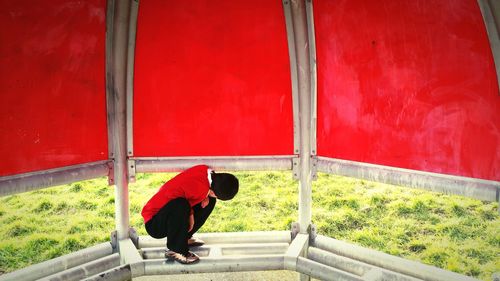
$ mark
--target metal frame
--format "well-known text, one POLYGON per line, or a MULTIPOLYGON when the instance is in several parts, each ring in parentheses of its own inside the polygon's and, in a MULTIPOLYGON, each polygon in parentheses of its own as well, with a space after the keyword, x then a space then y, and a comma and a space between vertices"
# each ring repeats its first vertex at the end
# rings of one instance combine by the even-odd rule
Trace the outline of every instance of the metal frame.
MULTIPOLYGON (((216 233, 200 233, 195 236, 203 240, 204 240, 206 244, 225 244, 229 243, 233 244, 256 243, 290 243, 292 240, 290 231, 256 231, 254 232, 238 232, 216 233)), ((139 248, 146 248, 165 247, 167 239, 155 239, 149 236, 139 236, 139 248)))
POLYGON ((113 133, 111 136, 114 159, 115 209, 115 216, 118 240, 128 238, 129 222, 129 209, 127 164, 127 104, 127 68, 129 64, 128 47, 129 40, 132 5, 132 0, 118 1, 110 4, 113 8, 108 9, 108 17, 113 19, 108 22, 110 31, 107 35, 112 44, 106 70, 107 76, 106 84, 108 89, 107 93, 110 106, 108 112, 113 133))
MULTIPOLYGON (((312 0, 307 0, 305 4, 306 4, 306 15, 308 31, 309 54, 310 70, 310 85, 311 107, 311 123, 310 127, 311 129, 310 133, 311 141, 310 139, 311 147, 311 154, 314 158, 317 154, 317 70, 316 47, 316 42, 315 35, 313 5, 312 0)), ((313 170, 313 179, 315 179, 315 173, 313 170)))
MULTIPOLYGON (((316 86, 311 84, 311 76, 310 48, 309 44, 310 42, 308 18, 306 9, 306 5, 304 1, 291 1, 291 18, 293 29, 293 34, 295 53, 294 51, 296 65, 291 65, 292 72, 296 69, 298 91, 298 104, 293 104, 298 107, 299 121, 299 135, 300 141, 298 170, 299 178, 299 233, 298 238, 309 233, 312 217, 312 184, 313 176, 311 162, 311 157, 312 147, 311 142, 313 139, 311 129, 314 128, 311 112, 313 108, 312 101, 313 99, 311 89, 316 86)), ((310 280, 310 275, 301 274, 298 280, 305 281, 310 280)), ((291 252, 292 255, 307 255, 307 250, 291 252)), ((290 253, 287 253, 286 259, 287 265, 293 267, 293 262, 290 261, 290 253)), ((294 262, 296 267, 297 261, 294 262)), ((303 244, 302 247, 307 247, 303 244)))
POLYGON ((135 162, 137 172, 175 172, 184 170, 192 166, 200 164, 205 164, 216 170, 242 170, 249 171, 272 170, 292 170, 292 161, 295 156, 290 155, 288 156, 253 156, 231 157, 218 156, 208 157, 140 157, 132 158, 135 162))
MULTIPOLYGON (((312 250, 308 258, 321 262, 323 260, 330 264, 331 260, 336 258, 356 267, 351 269, 351 273, 360 273, 362 280, 426 280, 430 281, 453 280, 471 281, 477 279, 449 271, 437 268, 433 266, 423 264, 362 247, 324 236, 318 235, 311 245, 313 247, 324 251, 322 252, 312 250), (383 277, 385 274, 386 278, 380 279, 368 279, 368 277, 373 275, 383 277), (402 275, 406 278, 393 279, 395 275, 402 275), (359 262, 356 264, 352 263, 353 260, 359 262), (319 257, 322 253, 324 257, 319 257), (376 274, 374 271, 380 271, 376 274)), ((345 265, 334 263, 334 267, 340 268, 347 266, 345 265)))
POLYGON ((307 256, 307 249, 309 245, 309 235, 305 234, 298 233, 294 238, 292 242, 289 246, 287 250, 284 254, 284 268, 288 270, 295 270, 298 262, 298 258, 301 257, 307 256))
POLYGON ((89 277, 82 280, 89 281, 103 281, 101 280, 111 281, 132 280, 132 274, 131 270, 130 265, 126 264, 128 265, 121 265, 98 274, 89 277))
POLYGON ((299 182, 299 221, 300 233, 307 233, 311 222, 312 181, 311 156, 311 74, 309 56, 309 42, 306 9, 304 1, 291 1, 291 11, 293 27, 295 51, 297 65, 298 91, 299 99, 300 133, 299 182))
MULTIPOLYGON (((274 254, 284 254, 287 250, 290 244, 286 243, 265 243, 266 247, 262 247, 262 243, 250 243, 241 245, 237 244, 222 244, 197 247, 191 251, 202 257, 207 257, 211 255, 227 255, 227 256, 234 255, 251 255, 274 254)), ((140 249, 140 254, 146 259, 161 259, 165 258, 165 246, 153 248, 145 249, 140 249)))
POLYGON ((112 165, 110 161, 106 160, 88 163, 40 171, 15 175, 0 177, 0 196, 4 196, 31 191, 48 187, 65 184, 77 181, 91 179, 103 176, 108 176, 112 165))
POLYGON ((311 123, 310 127, 311 129, 310 133, 311 153, 311 166, 312 180, 317 180, 317 69, 316 48, 316 44, 314 22, 314 12, 312 0, 306 0, 306 12, 308 31, 309 53, 310 71, 311 87, 310 91, 311 101, 311 123))
MULTIPOLYGON (((90 263, 96 265, 94 261, 108 257, 114 260, 118 255, 113 255, 113 250, 110 243, 103 243, 98 245, 75 252, 37 264, 24 268, 20 270, 5 274, 0 276, 0 279, 5 281, 10 280, 14 281, 23 280, 29 281, 30 280, 36 280, 50 276, 54 276, 62 272, 72 269, 76 269, 82 267, 86 267, 90 263)), ((111 264, 109 259, 103 259, 99 264, 104 264, 109 266, 110 268, 115 266, 113 261, 111 264)), ((101 266, 99 271, 103 271, 101 266)))
MULTIPOLYGON (((317 82, 313 9, 311 0, 283 0, 289 50, 292 88, 294 131, 294 155, 273 156, 217 157, 161 157, 157 158, 133 157, 133 137, 133 86, 134 54, 138 7, 138 0, 107 0, 106 44, 106 94, 108 119, 109 157, 114 162, 104 161, 0 178, 0 196, 68 182, 98 177, 109 174, 110 182, 116 184, 115 192, 116 244, 105 243, 11 273, 0 276, 0 280, 60 279, 83 278, 87 280, 124 280, 143 275, 260 270, 292 270, 302 273, 301 280, 307 280, 310 276, 326 280, 374 280, 378 278, 400 280, 476 280, 468 277, 321 236, 316 236, 311 220, 311 182, 316 170, 334 174, 349 176, 461 195, 491 201, 499 199, 500 182, 444 175, 341 160, 317 156, 316 146, 317 82), (178 171, 199 163, 205 163, 217 169, 228 170, 291 170, 299 177, 299 221, 293 232, 208 233, 199 235, 208 245, 195 250, 202 256, 201 263, 187 267, 176 263, 166 262, 162 255, 166 240, 147 237, 130 238, 129 221, 128 176, 136 172, 157 172, 178 171)), ((499 55, 498 24, 492 17, 500 13, 492 13, 489 0, 478 0, 486 23, 499 76, 499 55)))
MULTIPOLYGON (((127 54, 127 86, 126 90, 127 104, 126 108, 127 108, 126 116, 127 120, 127 153, 128 157, 133 157, 133 107, 134 85, 134 74, 135 52, 137 28, 137 23, 139 4, 139 0, 135 0, 131 2, 130 20, 129 27, 128 41, 127 54)), ((135 165, 134 161, 129 159, 127 164, 128 174, 128 178, 130 182, 135 182, 135 165)))
POLYGON ((448 175, 398 168, 378 165, 323 157, 318 157, 318 170, 322 172, 339 175, 364 179, 408 187, 427 189, 433 191, 470 197, 481 200, 490 201, 497 201, 500 189, 500 182, 478 179, 448 175))
POLYGON ((283 255, 249 255, 251 256, 217 257, 208 257, 204 258, 198 263, 188 267, 172 262, 165 262, 164 259, 156 260, 148 260, 144 261, 145 273, 147 275, 186 274, 197 273, 229 272, 278 270, 283 269, 283 255))
POLYGON ((112 253, 111 243, 105 243, 20 270, 0 276, 0 280, 72 280, 76 279, 93 280, 126 280, 145 275, 159 275, 224 272, 276 270, 290 270, 323 280, 389 280, 416 281, 420 280, 439 281, 449 280, 472 281, 477 279, 390 255, 319 235, 311 241, 308 234, 299 234, 292 240, 290 231, 271 231, 269 232, 222 233, 200 233, 199 238, 206 240, 207 245, 193 249, 201 258, 199 263, 187 266, 171 261, 166 261, 164 255, 166 239, 154 239, 148 236, 139 237, 139 249, 135 248, 130 239, 121 240, 121 248, 127 248, 127 253, 112 253))
POLYGON ((291 84, 292 94, 293 123, 294 143, 294 152, 297 156, 301 153, 300 146, 300 129, 299 106, 299 99, 297 63, 297 59, 295 41, 294 26, 293 22, 292 13, 291 0, 284 0, 282 1, 284 12, 285 20, 290 63, 291 84))
MULTIPOLYGON (((500 90, 500 3, 498 1, 488 0, 478 0, 478 4, 480 8, 483 18, 487 32, 494 61, 496 70, 498 86, 500 90)), ((498 93, 500 96, 500 91, 498 93)))
MULTIPOLYGON (((115 119, 114 108, 114 99, 111 98, 111 94, 113 91, 113 75, 112 71, 113 67, 112 62, 113 42, 114 18, 115 0, 109 0, 105 3, 107 4, 106 17, 106 44, 105 48, 106 56, 105 60, 106 75, 106 105, 108 137, 108 159, 114 159, 114 148, 113 137, 112 137, 115 133, 113 124, 115 119)), ((114 184, 114 176, 110 176, 109 181, 110 185, 114 184)))

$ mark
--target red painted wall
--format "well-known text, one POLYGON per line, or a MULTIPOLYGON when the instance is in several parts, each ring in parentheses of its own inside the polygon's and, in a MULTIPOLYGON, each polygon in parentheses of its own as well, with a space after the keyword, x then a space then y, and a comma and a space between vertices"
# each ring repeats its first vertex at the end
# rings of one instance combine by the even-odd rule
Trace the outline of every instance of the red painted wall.
POLYGON ((283 8, 280 1, 259 0, 250 2, 229 0, 219 1, 200 0, 184 1, 149 0, 140 2, 138 18, 134 86, 134 156, 164 156, 279 155, 293 154, 293 124, 290 68, 283 8))
POLYGON ((106 4, 104 0, 75 1, 71 0, 29 1, 23 0, 15 1, 1 0, 0 7, 0 88, 0 176, 29 172, 107 159, 107 137, 105 105, 105 19, 106 4))
POLYGON ((500 181, 500 98, 491 51, 481 14, 476 0, 418 0, 410 1, 388 0, 373 1, 355 0, 319 0, 314 2, 318 72, 318 154, 323 156, 426 171, 500 181))
MULTIPOLYGON (((476 0, 425 0, 405 1, 319 0, 314 2, 318 65, 318 153, 322 156, 456 175, 500 181, 500 97, 490 47, 476 0)), ((290 69, 283 10, 281 1, 168 1, 141 1, 137 38, 134 89, 134 138, 135 156, 293 155, 293 132, 290 69)), ((29 172, 107 159, 107 139, 105 105, 105 0, 73 1, 0 1, 0 43, 0 176, 29 172)))

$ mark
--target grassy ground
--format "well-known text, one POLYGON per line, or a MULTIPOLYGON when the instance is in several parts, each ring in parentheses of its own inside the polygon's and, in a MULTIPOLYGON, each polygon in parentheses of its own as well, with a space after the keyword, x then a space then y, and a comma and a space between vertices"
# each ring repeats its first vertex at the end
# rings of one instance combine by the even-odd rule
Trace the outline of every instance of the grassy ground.
MULTIPOLYGON (((489 203, 467 198, 398 187, 343 177, 320 174, 318 180, 313 183, 313 221, 321 234, 468 275, 484 280, 491 280, 492 273, 500 271, 500 221, 497 211, 497 203, 489 203)), ((110 233, 114 228, 114 189, 107 186, 106 179, 98 179, 0 198, 0 272, 7 272, 109 240, 110 233)), ((290 223, 298 219, 297 186, 290 173, 274 172, 261 172, 247 173, 239 172, 240 192, 234 200, 217 204, 213 214, 201 231, 206 232, 219 232, 265 230, 290 230, 290 223)), ((140 174, 136 183, 130 185, 130 224, 142 235, 146 234, 140 216, 141 207, 172 174, 140 174)))

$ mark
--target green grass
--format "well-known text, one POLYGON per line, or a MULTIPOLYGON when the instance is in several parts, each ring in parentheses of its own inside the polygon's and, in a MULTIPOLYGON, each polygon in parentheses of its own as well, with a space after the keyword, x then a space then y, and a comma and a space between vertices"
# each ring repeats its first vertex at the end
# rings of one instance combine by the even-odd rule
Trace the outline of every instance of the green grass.
MULTIPOLYGON (((497 203, 483 202, 473 199, 393 186, 320 173, 317 181, 313 182, 313 220, 319 234, 347 241, 395 255, 433 265, 484 280, 491 280, 492 273, 500 271, 500 223, 497 203)), ((14 270, 109 240, 110 233, 114 228, 114 188, 107 186, 107 180, 103 178, 0 198, 0 273, 14 270)), ((290 224, 298 219, 298 185, 287 172, 237 172, 237 176, 240 180, 240 192, 233 201, 218 202, 212 215, 200 232, 254 231, 259 230, 290 230, 290 224)), ((143 205, 172 174, 138 174, 137 182, 129 185, 130 222, 140 235, 146 235, 140 213, 143 205)))

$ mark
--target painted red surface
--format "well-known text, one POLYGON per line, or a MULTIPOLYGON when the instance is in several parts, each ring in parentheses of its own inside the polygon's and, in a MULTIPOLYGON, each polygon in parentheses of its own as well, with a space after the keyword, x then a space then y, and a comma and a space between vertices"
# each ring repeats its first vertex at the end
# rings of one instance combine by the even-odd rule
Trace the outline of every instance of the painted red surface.
POLYGON ((500 98, 491 51, 480 11, 476 0, 418 0, 410 1, 388 0, 373 1, 355 0, 319 0, 314 2, 318 72, 318 153, 323 156, 391 166, 492 180, 500 180, 500 98))
POLYGON ((36 171, 88 162, 107 159, 107 137, 105 105, 105 0, 78 1, 68 0, 34 1, 14 1, 2 0, 0 14, 0 93, 0 176, 36 171))
POLYGON ((293 124, 290 69, 284 16, 281 2, 264 0, 250 1, 211 1, 207 0, 181 1, 150 0, 141 2, 138 17, 134 86, 134 156, 159 156, 280 155, 293 154, 293 124))

